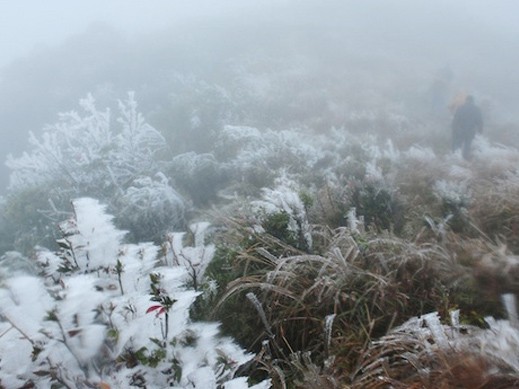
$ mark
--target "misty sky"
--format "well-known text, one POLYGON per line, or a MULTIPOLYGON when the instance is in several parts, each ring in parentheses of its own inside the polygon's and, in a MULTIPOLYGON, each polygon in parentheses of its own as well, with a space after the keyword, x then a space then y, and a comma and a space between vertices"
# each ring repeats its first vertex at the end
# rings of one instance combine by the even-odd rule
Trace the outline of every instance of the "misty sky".
POLYGON ((80 33, 87 28, 89 24, 99 21, 108 23, 120 28, 137 31, 161 28, 168 23, 176 12, 181 3, 190 3, 186 1, 176 1, 160 0, 148 1, 102 0, 51 0, 47 1, 29 0, 0 0, 0 66, 16 57, 26 55, 32 50, 42 46, 58 44, 69 35, 80 33))
MULTIPOLYGON (((140 32, 160 29, 177 22, 202 15, 206 17, 220 14, 245 12, 256 7, 271 7, 276 3, 279 7, 278 11, 284 7, 292 10, 294 15, 306 10, 316 14, 329 12, 331 7, 338 7, 344 12, 349 3, 363 7, 374 15, 377 24, 387 22, 388 26, 392 25, 391 16, 384 20, 384 15, 388 12, 401 15, 405 19, 416 19, 425 21, 428 16, 441 28, 441 13, 459 13, 467 23, 479 22, 484 26, 507 33, 516 33, 516 19, 519 9, 519 3, 515 0, 437 0, 433 1, 423 0, 372 0, 354 1, 344 0, 340 2, 303 0, 296 1, 278 0, 235 0, 155 0, 151 1, 139 0, 46 0, 0 0, 0 67, 16 57, 24 55, 41 46, 58 44, 68 36, 83 31, 93 22, 101 21, 127 31, 140 32)), ((291 12, 287 12, 284 16, 291 17, 291 12)))
POLYGON ((318 19, 320 15, 330 15, 336 11, 343 14, 347 22, 349 9, 355 6, 359 17, 366 17, 366 21, 373 20, 365 27, 377 29, 386 27, 393 30, 401 26, 405 30, 407 22, 424 23, 424 28, 429 29, 436 27, 441 30, 442 16, 449 14, 458 14, 462 23, 478 24, 483 28, 504 35, 517 35, 516 17, 519 12, 519 2, 515 0, 498 0, 494 1, 482 0, 437 0, 433 1, 421 0, 370 0, 356 1, 276 0, 155 0, 151 1, 139 0, 50 0, 46 1, 32 0, 0 0, 0 67, 17 57, 27 55, 33 50, 60 43, 69 36, 83 31, 93 22, 104 22, 124 31, 139 33, 163 29, 175 23, 184 22, 189 19, 202 23, 200 17, 209 18, 229 14, 247 17, 254 17, 251 9, 272 7, 272 17, 285 17, 289 20, 306 14, 318 19))
MULTIPOLYGON (((40 47, 59 44, 68 36, 82 32, 91 24, 95 22, 104 22, 124 31, 139 33, 163 29, 174 23, 190 18, 195 19, 200 16, 216 15, 227 12, 234 12, 244 6, 251 6, 254 2, 247 0, 243 0, 237 3, 227 0, 154 0, 150 1, 140 0, 51 0, 44 1, 35 0, 0 0, 0 66, 4 65, 16 57, 25 55, 40 47)), ((262 0, 258 3, 270 3, 262 0)))
MULTIPOLYGON (((230 79, 210 79, 218 64, 225 68, 231 58, 235 62, 245 57, 263 56, 272 65, 280 57, 293 55, 295 70, 303 56, 319 81, 334 73, 341 81, 350 75, 354 82, 340 84, 342 89, 369 90, 373 85, 383 91, 407 88, 414 96, 425 90, 437 70, 447 65, 453 69, 458 87, 478 92, 502 108, 501 118, 513 112, 518 100, 519 77, 515 65, 519 61, 517 16, 519 12, 519 0, 186 0, 0 0, 0 167, 0 193, 6 174, 3 165, 7 152, 21 154, 28 131, 37 131, 56 117, 57 113, 74 107, 80 97, 100 86, 110 85, 117 77, 121 89, 135 90, 152 84, 155 90, 162 85, 148 80, 161 69, 206 70, 201 76, 227 87, 230 79), (101 22, 111 32, 98 41, 93 40, 87 50, 74 46, 75 42, 88 43, 84 38, 97 30, 101 22), (121 57, 128 58, 133 66, 127 66, 121 57), (83 71, 81 75, 74 73, 75 66, 83 71), (80 35, 80 41, 69 40, 80 35), (139 68, 139 74, 130 73, 139 68), (133 76, 122 80, 128 73, 133 76)), ((328 99, 335 99, 329 89, 322 93, 328 99)))

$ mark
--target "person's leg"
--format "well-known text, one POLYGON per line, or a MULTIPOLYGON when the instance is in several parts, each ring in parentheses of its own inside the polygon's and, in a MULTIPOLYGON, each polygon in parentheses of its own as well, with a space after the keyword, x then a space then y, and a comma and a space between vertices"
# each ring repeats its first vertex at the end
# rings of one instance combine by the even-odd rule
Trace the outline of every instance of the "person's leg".
POLYGON ((462 155, 465 160, 470 160, 471 158, 471 146, 473 138, 473 136, 468 136, 464 138, 463 144, 462 155))
POLYGON ((458 131, 453 131, 452 136, 452 152, 457 152, 455 151, 462 147, 463 140, 458 131))

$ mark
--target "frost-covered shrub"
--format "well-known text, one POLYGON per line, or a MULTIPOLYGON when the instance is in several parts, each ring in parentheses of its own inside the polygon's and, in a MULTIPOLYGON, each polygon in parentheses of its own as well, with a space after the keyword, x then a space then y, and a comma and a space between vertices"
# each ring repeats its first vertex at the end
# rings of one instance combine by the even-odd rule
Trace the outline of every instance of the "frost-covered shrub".
POLYGON ((23 274, 36 274, 38 270, 37 266, 30 260, 18 252, 12 251, 8 251, 0 257, 0 285, 6 280, 10 278, 14 275, 23 274))
POLYGON ((394 182, 394 173, 395 165, 401 156, 390 141, 385 144, 379 147, 375 144, 363 144, 360 153, 354 154, 356 163, 363 166, 354 168, 350 171, 346 169, 338 171, 332 175, 333 179, 328 180, 325 185, 317 189, 313 205, 310 210, 311 220, 315 223, 327 224, 332 227, 347 226, 347 215, 351 209, 355 209, 356 214, 363 219, 366 226, 378 230, 400 229, 402 224, 401 205, 398 197, 399 193, 394 182))
POLYGON ((258 190, 263 187, 268 187, 274 184, 274 180, 285 172, 291 175, 297 175, 309 185, 317 181, 321 184, 328 179, 333 179, 337 177, 337 170, 341 170, 351 162, 354 147, 358 142, 356 138, 349 135, 346 131, 332 130, 326 135, 318 135, 309 130, 295 129, 280 131, 266 130, 262 131, 256 128, 237 126, 226 126, 220 134, 215 147, 215 156, 223 165, 228 175, 235 183, 235 188, 247 194, 257 195, 258 190))
MULTIPOLYGON (((216 388, 220 385, 236 388, 248 388, 246 380, 234 377, 238 367, 254 356, 243 351, 229 339, 220 337, 217 324, 192 322, 189 316, 189 308, 200 293, 185 287, 190 278, 185 267, 168 264, 158 256, 159 248, 150 243, 138 244, 121 244, 124 234, 113 226, 112 217, 105 214, 105 208, 95 200, 84 198, 73 201, 74 217, 60 225, 63 237, 59 242, 61 249, 56 252, 38 250, 37 259, 42 269, 42 277, 22 275, 9 278, 0 291, 1 336, 0 383, 7 387, 19 387, 26 385, 42 388, 58 385, 70 388, 105 385, 112 388, 139 387, 216 388)), ((255 387, 266 388, 270 385, 266 381, 255 387)))
POLYGON ((173 179, 178 190, 185 194, 187 198, 192 201, 194 207, 201 207, 217 201, 217 196, 218 192, 229 184, 229 179, 227 174, 225 174, 221 165, 215 158, 213 154, 197 154, 193 152, 188 152, 175 156, 169 164, 168 172, 173 179))
MULTIPOLYGON (((188 74, 175 72, 168 69, 168 79, 167 84, 162 84, 160 88, 167 88, 167 97, 161 106, 156 106, 150 118, 158 127, 162 129, 168 143, 172 149, 179 153, 188 153, 194 151, 204 153, 211 151, 219 129, 230 122, 236 117, 242 117, 241 109, 238 105, 239 98, 229 90, 229 85, 223 86, 210 81, 199 78, 193 73, 188 74)), ((204 61, 200 60, 197 66, 204 61)))
POLYGON ((312 246, 312 239, 311 228, 308 221, 306 207, 300 196, 301 190, 296 183, 286 176, 283 176, 276 180, 276 185, 273 189, 265 188, 262 190, 263 194, 261 200, 252 201, 252 211, 258 216, 260 225, 269 233, 285 242, 301 249, 311 250, 312 246))
POLYGON ((127 187, 123 195, 114 200, 116 208, 120 210, 119 217, 121 227, 127 229, 130 233, 132 240, 137 241, 151 239, 158 241, 162 239, 167 228, 178 228, 183 226, 185 222, 185 200, 170 186, 169 181, 162 173, 158 173, 154 178, 146 176, 137 178, 127 187))
POLYGON ((467 224, 466 215, 467 217, 467 210, 470 203, 471 194, 466 181, 453 181, 439 180, 434 185, 433 190, 435 194, 443 203, 443 215, 448 222, 451 228, 455 231, 462 231, 467 224))
POLYGON ((291 156, 286 152, 285 145, 281 138, 281 134, 268 130, 263 133, 259 129, 248 127, 226 126, 219 135, 216 145, 216 155, 224 164, 226 170, 235 183, 233 191, 237 189, 244 194, 252 194, 260 188, 271 185, 280 168, 284 167, 291 156))
MULTIPOLYGON (((365 181, 371 186, 376 185, 378 191, 392 192, 387 175, 388 168, 398 157, 398 153, 390 141, 378 147, 376 139, 368 137, 371 144, 367 143, 343 129, 334 128, 325 134, 317 134, 309 130, 295 129, 275 132, 271 130, 262 131, 256 128, 235 126, 226 126, 218 138, 215 155, 227 172, 226 176, 230 185, 223 192, 227 198, 238 195, 261 197, 259 188, 271 188, 276 185, 276 180, 285 175, 289 175, 307 190, 311 197, 325 189, 329 197, 316 196, 316 208, 311 213, 316 216, 316 220, 325 220, 336 219, 338 225, 351 204, 344 205, 352 198, 348 187, 351 182, 365 181)), ((279 214, 272 223, 279 226, 284 223, 283 219, 286 215, 279 214)))
POLYGON ((159 154, 165 147, 165 141, 159 132, 149 125, 138 110, 134 95, 130 93, 127 100, 119 103, 119 115, 114 121, 110 110, 100 111, 91 95, 79 102, 83 112, 69 112, 60 115, 60 119, 56 124, 46 127, 41 137, 29 136, 30 150, 17 158, 10 156, 7 163, 12 172, 6 206, 14 220, 24 230, 16 233, 18 239, 28 239, 23 237, 30 226, 37 228, 38 239, 48 236, 50 232, 43 230, 49 219, 56 223, 63 218, 63 212, 67 210, 71 199, 83 196, 92 196, 103 200, 120 219, 120 225, 132 229, 135 239, 155 239, 158 232, 167 228, 180 228, 183 222, 184 202, 161 173, 157 159, 159 154), (24 200, 24 204, 18 206, 19 198, 29 196, 35 192, 37 197, 34 202, 24 200), (137 214, 144 211, 141 221, 146 220, 140 230, 136 222, 137 214), (151 206, 143 209, 148 200, 151 206))
POLYGON ((519 162, 519 150, 516 148, 490 142, 489 139, 482 136, 477 136, 473 143, 473 154, 474 158, 472 163, 480 179, 489 179, 502 178, 510 172, 515 172, 517 165, 519 162))
POLYGON ((396 219, 402 216, 399 214, 401 210, 392 193, 387 188, 379 188, 370 184, 360 183, 352 183, 349 202, 350 208, 354 208, 358 216, 362 217, 366 226, 380 231, 394 228, 397 232, 401 227, 401 221, 396 219))
POLYGON ((205 279, 205 272, 210 263, 213 258, 215 251, 215 244, 206 244, 205 237, 210 224, 206 222, 193 223, 189 226, 192 243, 192 246, 185 246, 185 237, 186 233, 168 233, 163 246, 164 254, 164 260, 173 266, 179 266, 186 269, 190 278, 190 284, 195 290, 199 290, 205 279))
POLYGON ((467 183, 462 181, 455 182, 443 180, 438 180, 434 185, 433 189, 435 194, 449 204, 458 207, 467 207, 470 196, 469 188, 467 188, 467 183))

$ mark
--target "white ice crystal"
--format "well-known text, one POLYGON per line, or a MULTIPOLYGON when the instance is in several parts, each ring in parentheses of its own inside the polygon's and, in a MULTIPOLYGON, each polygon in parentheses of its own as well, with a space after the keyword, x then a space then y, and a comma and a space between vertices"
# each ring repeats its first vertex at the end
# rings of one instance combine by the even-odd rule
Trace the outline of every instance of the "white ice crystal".
MULTIPOLYGON (((217 323, 196 323, 190 319, 190 309, 200 292, 185 287, 190 277, 186 266, 158 260, 159 248, 150 243, 138 244, 122 244, 124 233, 114 228, 111 216, 105 215, 105 207, 95 200, 83 197, 73 202, 75 216, 62 225, 64 236, 61 250, 55 253, 43 249, 37 257, 40 264, 45 265, 45 279, 32 276, 19 276, 6 280, 0 294, 0 379, 3 386, 20 387, 31 379, 37 389, 52 386, 50 371, 56 372, 56 376, 67 386, 106 384, 116 387, 128 387, 136 375, 142 375, 149 387, 173 387, 184 388, 197 387, 216 388, 233 379, 238 367, 253 357, 230 339, 220 336, 217 323), (155 365, 137 364, 131 368, 119 368, 117 361, 139 351, 145 357, 152 357, 153 353, 162 350, 155 365), (166 310, 159 310, 165 300, 151 298, 156 296, 170 298, 171 304, 166 310), (173 358, 179 367, 179 376, 168 370, 173 358), (153 278, 155 290, 149 289, 153 278), (79 265, 70 267, 72 261, 79 265)), ((196 247, 183 247, 179 239, 173 240, 185 257, 203 263, 212 259, 212 252, 203 241, 209 223, 198 223, 191 226, 196 247), (206 249, 207 257, 197 247, 206 249)), ((240 379, 241 387, 247 388, 248 384, 240 379)))
POLYGON ((263 195, 261 200, 251 202, 253 209, 258 212, 262 212, 268 215, 284 212, 289 216, 288 230, 296 234, 303 236, 308 247, 312 247, 312 242, 311 229, 307 218, 305 206, 300 197, 297 184, 286 176, 282 176, 276 180, 276 185, 274 189, 266 188, 263 189, 263 195))

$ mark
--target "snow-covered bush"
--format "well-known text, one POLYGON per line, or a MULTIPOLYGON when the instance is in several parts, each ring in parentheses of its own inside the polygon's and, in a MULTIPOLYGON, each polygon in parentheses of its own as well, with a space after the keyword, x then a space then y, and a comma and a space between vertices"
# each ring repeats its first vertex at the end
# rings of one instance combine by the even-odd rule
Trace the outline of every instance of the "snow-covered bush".
POLYGON ((312 246, 312 239, 311 228, 308 221, 306 208, 301 196, 301 190, 295 182, 284 175, 276 180, 276 185, 273 189, 267 188, 262 189, 263 194, 261 199, 251 202, 253 212, 257 215, 259 224, 268 232, 286 242, 302 249, 311 250, 312 246))
MULTIPOLYGON (((159 132, 148 124, 138 110, 134 95, 130 93, 127 100, 119 103, 119 116, 113 121, 110 110, 100 111, 91 95, 79 102, 83 113, 71 112, 61 114, 57 123, 44 129, 42 137, 30 136, 30 150, 19 157, 9 157, 6 164, 12 170, 6 208, 21 228, 27 229, 28 225, 36 226, 40 239, 50 233, 43 228, 50 220, 56 223, 62 219, 71 199, 83 196, 90 196, 102 199, 119 218, 121 227, 131 228, 132 236, 139 239, 157 239, 159 233, 168 228, 179 228, 183 226, 184 200, 176 193, 159 168, 158 155, 166 146, 165 141, 159 132), (136 213, 143 213, 144 203, 146 207, 143 216, 146 222, 141 224, 135 222, 136 213), (29 196, 35 197, 34 202, 26 199, 23 207, 18 205, 19 199, 29 196)), ((25 230, 17 235, 28 234, 25 230)))
MULTIPOLYGON (((105 207, 89 197, 73 201, 74 216, 60 225, 63 238, 58 242, 61 248, 56 252, 40 249, 35 256, 42 269, 42 277, 19 275, 6 280, 0 292, 0 334, 0 385, 7 387, 18 387, 32 385, 37 388, 47 388, 53 385, 69 388, 79 388, 103 385, 114 388, 139 387, 215 388, 219 387, 248 388, 246 380, 234 376, 239 366, 253 358, 229 339, 220 337, 217 324, 191 322, 188 311, 200 292, 185 288, 191 277, 185 267, 169 263, 158 255, 160 249, 152 244, 122 244, 123 233, 113 226, 112 217, 105 214, 105 207)), ((177 248, 175 240, 170 242, 173 252, 186 253, 186 247, 177 248)), ((194 233, 198 244, 204 226, 194 233)), ((255 388, 269 388, 269 381, 264 381, 255 388)), ((191 254, 193 261, 198 252, 191 254)))
POLYGON ((8 251, 0 257, 0 285, 6 280, 14 275, 25 274, 36 274, 38 270, 37 266, 35 266, 34 262, 24 256, 18 252, 14 251, 8 251))
POLYGON ((229 84, 223 86, 207 80, 199 78, 195 73, 181 73, 168 69, 167 83, 162 83, 161 88, 167 89, 164 101, 154 107, 153 122, 162 129, 163 133, 172 149, 179 153, 188 153, 194 151, 202 153, 211 151, 218 129, 236 117, 242 117, 242 110, 236 103, 241 99, 229 90, 229 84))
POLYGON ((358 144, 358 138, 349 135, 346 131, 331 130, 329 136, 319 135, 309 130, 299 129, 293 129, 281 131, 265 130, 242 126, 226 126, 220 133, 215 146, 215 155, 228 173, 229 180, 234 181, 235 185, 230 190, 256 195, 261 188, 273 185, 275 179, 287 171, 292 175, 296 175, 306 181, 315 181, 322 182, 327 179, 335 179, 338 174, 336 170, 342 170, 352 156, 353 150, 358 144))
POLYGON ((176 155, 168 164, 168 173, 173 177, 178 188, 188 198, 193 202, 193 207, 201 207, 217 201, 217 193, 228 185, 228 178, 224 171, 222 164, 217 161, 213 154, 206 153, 202 154, 197 154, 193 151, 176 155))
POLYGON ((164 260, 173 266, 179 266, 186 269, 189 275, 191 286, 197 291, 204 280, 205 272, 215 253, 215 244, 206 244, 205 237, 207 230, 210 225, 206 222, 192 223, 189 227, 193 245, 185 247, 184 240, 186 233, 167 233, 164 245, 164 260))
POLYGON ((125 190, 124 194, 114 200, 115 207, 119 210, 119 218, 121 227, 129 231, 133 241, 139 241, 153 238, 156 240, 163 238, 165 228, 178 228, 184 225, 185 211, 186 206, 182 196, 173 189, 165 175, 161 173, 157 173, 155 177, 146 176, 134 179, 130 185, 125 190))

